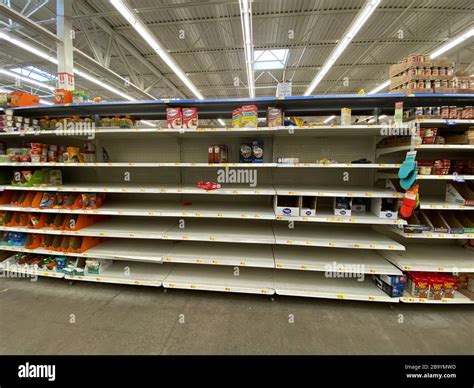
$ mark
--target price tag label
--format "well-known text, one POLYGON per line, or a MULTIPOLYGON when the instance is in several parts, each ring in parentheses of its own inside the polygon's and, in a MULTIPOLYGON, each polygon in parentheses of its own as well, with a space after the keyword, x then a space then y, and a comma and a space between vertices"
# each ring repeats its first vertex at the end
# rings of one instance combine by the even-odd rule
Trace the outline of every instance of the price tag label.
POLYGON ((338 294, 336 295, 337 299, 345 299, 345 298, 344 294, 338 294))

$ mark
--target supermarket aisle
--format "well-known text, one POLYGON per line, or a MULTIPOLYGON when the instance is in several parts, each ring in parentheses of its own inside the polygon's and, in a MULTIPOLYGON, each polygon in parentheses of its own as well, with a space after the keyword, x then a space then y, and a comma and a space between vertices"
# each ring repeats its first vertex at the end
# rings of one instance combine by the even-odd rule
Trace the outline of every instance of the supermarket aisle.
POLYGON ((393 305, 373 303, 278 297, 273 301, 263 296, 172 290, 164 293, 162 289, 76 282, 73 286, 57 279, 41 279, 36 284, 26 280, 0 279, 0 354, 258 354, 470 354, 474 354, 474 311, 471 306, 393 305))

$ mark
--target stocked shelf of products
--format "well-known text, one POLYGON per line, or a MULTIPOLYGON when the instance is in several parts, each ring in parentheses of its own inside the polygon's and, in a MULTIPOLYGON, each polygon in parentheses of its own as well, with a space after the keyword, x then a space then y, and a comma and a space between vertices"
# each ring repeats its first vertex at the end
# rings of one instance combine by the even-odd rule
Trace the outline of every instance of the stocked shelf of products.
POLYGON ((154 263, 159 263, 163 262, 164 257, 172 248, 174 244, 170 241, 155 240, 138 240, 108 239, 90 248, 83 252, 67 252, 58 250, 54 250, 41 247, 33 248, 27 248, 23 246, 16 246, 0 245, 0 250, 19 252, 34 253, 48 255, 55 255, 77 257, 106 259, 119 260, 129 260, 154 263))
POLYGON ((474 303, 474 301, 464 295, 460 292, 455 292, 454 297, 452 298, 443 298, 439 300, 432 300, 425 298, 420 298, 412 297, 409 293, 404 294, 404 296, 400 298, 400 301, 406 303, 413 303, 436 304, 470 304, 474 303))

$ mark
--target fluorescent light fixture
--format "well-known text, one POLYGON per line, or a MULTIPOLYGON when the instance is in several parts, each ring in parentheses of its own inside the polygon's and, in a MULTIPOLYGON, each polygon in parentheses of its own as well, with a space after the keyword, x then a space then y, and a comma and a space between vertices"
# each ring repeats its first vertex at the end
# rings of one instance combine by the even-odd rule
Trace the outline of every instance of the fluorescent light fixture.
POLYGON ((110 85, 103 82, 90 75, 79 70, 75 68, 73 69, 74 73, 87 80, 101 87, 130 101, 136 101, 136 99, 124 93, 110 85))
POLYGON ((247 77, 247 81, 249 92, 249 98, 255 98, 255 91, 254 68, 253 34, 252 23, 252 19, 251 0, 239 0, 240 9, 241 15, 241 21, 244 45, 244 51, 247 77))
POLYGON ((454 47, 460 44, 471 37, 474 36, 474 27, 472 27, 468 29, 468 30, 453 38, 448 40, 437 49, 430 54, 431 59, 433 59, 439 56, 448 51, 454 47))
POLYGON ((34 47, 26 43, 21 40, 15 38, 3 32, 0 32, 0 39, 3 39, 16 46, 22 48, 27 51, 40 57, 52 63, 57 64, 58 64, 57 58, 56 58, 41 50, 37 49, 34 47))
POLYGON ((145 41, 161 58, 166 64, 178 77, 195 96, 201 100, 205 98, 203 96, 196 87, 172 58, 168 53, 158 42, 153 35, 137 16, 136 16, 134 11, 127 6, 122 0, 110 0, 111 3, 139 34, 145 41))
POLYGON ((375 10, 381 0, 367 0, 365 4, 358 14, 356 18, 350 26, 344 37, 340 40, 332 52, 330 56, 323 65, 311 83, 306 90, 304 94, 306 96, 310 95, 328 72, 355 36, 375 10))
POLYGON ((287 49, 271 49, 267 50, 254 50, 254 70, 280 69, 284 69, 288 58, 289 50, 287 49))
POLYGON ((218 118, 218 120, 219 124, 225 127, 226 125, 224 121, 220 118, 218 118))
POLYGON ((324 120, 323 122, 327 124, 328 123, 337 117, 334 115, 333 115, 329 117, 324 120))
MULTIPOLYGON (((48 61, 52 63, 57 65, 58 63, 57 59, 51 56, 45 52, 34 47, 22 41, 12 37, 10 35, 0 32, 0 39, 4 39, 12 44, 17 46, 48 61)), ((110 85, 104 82, 99 80, 94 77, 83 72, 77 69, 73 69, 73 72, 77 75, 101 87, 110 91, 119 96, 131 101, 137 100, 110 85)))
POLYGON ((42 82, 40 82, 36 80, 4 69, 0 69, 0 74, 2 74, 10 77, 15 79, 19 79, 27 83, 43 88, 44 88, 54 92, 55 88, 42 82))
POLYGON ((375 94, 384 89, 390 86, 390 80, 387 80, 368 92, 367 94, 375 94))

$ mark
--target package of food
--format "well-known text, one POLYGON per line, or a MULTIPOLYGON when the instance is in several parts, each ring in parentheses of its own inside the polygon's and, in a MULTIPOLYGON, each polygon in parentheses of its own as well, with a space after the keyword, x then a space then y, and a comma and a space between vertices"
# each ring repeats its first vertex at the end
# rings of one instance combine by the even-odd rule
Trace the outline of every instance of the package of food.
POLYGON ((252 161, 252 145, 249 143, 243 143, 240 145, 239 162, 242 163, 251 163, 252 161))
POLYGON ((198 117, 197 108, 183 108, 182 111, 183 124, 183 128, 196 129, 197 129, 198 125, 198 117))
POLYGON ((228 161, 228 149, 227 145, 214 145, 213 150, 213 162, 216 163, 227 163, 228 161))
POLYGON ((264 153, 264 141, 262 140, 254 140, 252 143, 252 163, 263 163, 264 153))
POLYGON ((422 273, 410 272, 408 276, 408 290, 410 294, 414 297, 421 298, 428 298, 430 282, 428 277, 422 273))
POLYGON ((84 162, 83 157, 81 153, 81 149, 78 147, 67 147, 67 162, 74 163, 82 163, 84 162))
POLYGON ((267 112, 267 126, 270 127, 275 127, 282 126, 283 124, 283 120, 282 111, 280 108, 272 107, 268 107, 267 112))
POLYGON ((435 300, 441 300, 443 296, 443 292, 444 282, 442 278, 443 277, 438 276, 434 275, 436 276, 431 276, 429 279, 430 287, 429 285, 429 290, 428 299, 435 300))
POLYGON ((167 127, 171 129, 183 128, 182 127, 182 113, 181 108, 167 108, 166 111, 167 127))
POLYGON ((258 125, 258 111, 257 106, 253 105, 244 105, 246 106, 242 106, 242 110, 241 127, 256 128, 258 125))
POLYGON ((240 128, 242 125, 242 108, 236 108, 238 109, 234 109, 232 113, 232 127, 235 128, 240 128))
POLYGON ((452 276, 446 275, 442 277, 443 283, 443 298, 454 298, 455 291, 456 287, 456 278, 452 276))
POLYGON ((341 125, 351 125, 351 108, 342 108, 341 111, 341 125))

